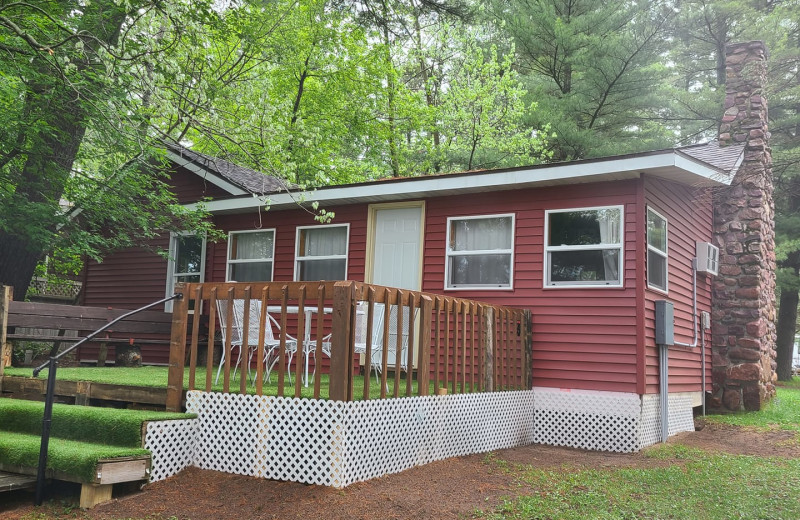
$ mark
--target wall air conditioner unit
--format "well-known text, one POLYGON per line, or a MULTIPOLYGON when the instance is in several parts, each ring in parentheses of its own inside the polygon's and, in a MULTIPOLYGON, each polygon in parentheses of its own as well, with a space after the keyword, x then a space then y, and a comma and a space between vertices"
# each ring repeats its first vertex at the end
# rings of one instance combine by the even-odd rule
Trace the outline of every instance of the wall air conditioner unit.
POLYGON ((716 276, 718 274, 719 262, 719 248, 708 242, 703 242, 697 241, 696 247, 697 272, 704 273, 716 276))

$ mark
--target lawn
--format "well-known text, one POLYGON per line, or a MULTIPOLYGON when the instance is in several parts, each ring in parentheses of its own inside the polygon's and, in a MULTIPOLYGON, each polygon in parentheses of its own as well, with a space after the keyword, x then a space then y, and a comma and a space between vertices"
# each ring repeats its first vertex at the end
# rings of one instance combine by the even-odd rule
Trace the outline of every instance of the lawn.
MULTIPOLYGON (((67 381, 83 381, 128 386, 141 386, 167 389, 168 367, 162 366, 143 366, 134 368, 120 367, 60 367, 57 371, 57 379, 67 381)), ((273 372, 270 382, 264 382, 263 395, 278 395, 278 376, 273 372)), ((32 368, 9 367, 4 370, 7 375, 13 376, 32 377, 32 368)), ((195 389, 205 390, 206 367, 197 367, 195 389)), ((361 399, 363 395, 364 376, 355 376, 353 384, 355 399, 361 399)), ((371 372, 370 383, 370 398, 380 398, 380 385, 371 372)), ((322 374, 321 379, 321 387, 320 394, 323 399, 328 397, 329 379, 327 374, 322 374)), ((312 398, 314 393, 313 378, 308 387, 301 386, 301 398, 312 398)), ((287 376, 284 382, 284 396, 294 396, 294 376, 291 384, 287 376)), ((212 391, 223 392, 223 379, 221 376, 218 384, 213 384, 213 380, 216 376, 216 369, 212 375, 212 391)), ((230 391, 238 392, 240 383, 238 376, 234 382, 233 378, 230 383, 230 391)), ((394 380, 391 373, 388 378, 389 394, 394 394, 394 380)), ((185 367, 183 385, 188 390, 189 369, 185 367)), ((407 380, 400 378, 400 394, 404 395, 407 380)), ((255 394, 255 384, 248 383, 247 389, 250 394, 255 394)), ((40 372, 39 378, 47 378, 47 370, 40 372)), ((412 384, 414 395, 417 391, 416 379, 412 384)), ((433 393, 433 385, 429 393, 433 393)))
MULTIPOLYGON (((748 519, 800 519, 800 458, 772 458, 722 454, 691 448, 678 444, 660 444, 645 450, 645 456, 653 460, 653 468, 600 469, 577 469, 570 467, 546 470, 517 466, 507 470, 517 472, 520 487, 516 497, 510 498, 497 510, 476 512, 476 517, 490 519, 551 519, 572 520, 587 519, 689 519, 726 520, 731 518, 748 519), (658 467, 658 461, 670 461, 666 467, 658 467)), ((710 415, 706 420, 763 430, 800 430, 800 384, 778 387, 778 395, 762 411, 731 415, 710 415)))

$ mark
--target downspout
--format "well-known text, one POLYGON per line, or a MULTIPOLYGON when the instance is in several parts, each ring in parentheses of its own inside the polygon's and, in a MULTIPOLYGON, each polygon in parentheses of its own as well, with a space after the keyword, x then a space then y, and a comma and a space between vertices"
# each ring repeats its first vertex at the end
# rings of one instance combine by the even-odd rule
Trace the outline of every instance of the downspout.
POLYGON ((669 406, 668 399, 668 353, 669 345, 661 344, 659 347, 659 376, 660 398, 661 424, 661 442, 666 443, 668 438, 669 434, 668 408, 669 406))

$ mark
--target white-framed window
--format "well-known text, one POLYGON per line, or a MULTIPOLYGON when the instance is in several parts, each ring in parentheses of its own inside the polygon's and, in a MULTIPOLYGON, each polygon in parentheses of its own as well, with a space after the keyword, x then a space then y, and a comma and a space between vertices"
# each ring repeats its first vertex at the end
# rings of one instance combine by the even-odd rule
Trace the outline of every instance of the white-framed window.
POLYGON ((647 283, 649 288, 665 292, 668 292, 668 226, 667 219, 651 208, 647 208, 647 283))
POLYGON ((273 277, 275 240, 275 230, 271 229, 261 230, 233 231, 229 233, 226 277, 227 281, 247 282, 272 281, 273 277))
POLYGON ((550 210, 545 211, 545 236, 544 283, 545 287, 579 286, 584 287, 623 287, 624 210, 623 205, 613 206, 550 210))
POLYGON ((463 217, 451 217, 447 219, 447 243, 445 263, 445 289, 513 289, 513 261, 515 218, 514 214, 499 214, 463 217))
MULTIPOLYGON (((206 235, 199 235, 188 232, 181 233, 171 233, 169 246, 166 291, 166 296, 172 296, 174 289, 174 285, 179 282, 193 283, 191 282, 204 282, 206 247, 206 235)), ((173 300, 165 303, 165 311, 172 312, 173 300)))
POLYGON ((334 281, 346 279, 349 236, 349 224, 335 225, 307 226, 297 228, 295 274, 293 278, 297 281, 316 281, 321 280, 334 281))

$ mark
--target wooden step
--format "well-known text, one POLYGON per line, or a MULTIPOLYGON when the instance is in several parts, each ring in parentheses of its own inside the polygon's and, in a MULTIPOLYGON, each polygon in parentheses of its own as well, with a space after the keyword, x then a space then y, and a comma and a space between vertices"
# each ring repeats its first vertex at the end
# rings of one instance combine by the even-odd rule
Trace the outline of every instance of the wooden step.
POLYGON ((35 487, 36 482, 36 478, 32 476, 14 473, 0 472, 0 492, 17 490, 20 489, 25 489, 35 487))

